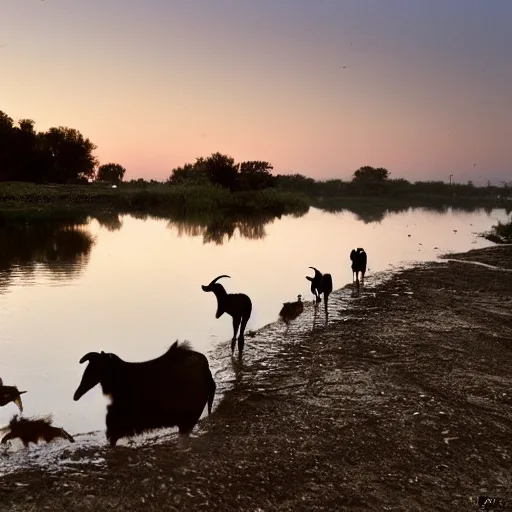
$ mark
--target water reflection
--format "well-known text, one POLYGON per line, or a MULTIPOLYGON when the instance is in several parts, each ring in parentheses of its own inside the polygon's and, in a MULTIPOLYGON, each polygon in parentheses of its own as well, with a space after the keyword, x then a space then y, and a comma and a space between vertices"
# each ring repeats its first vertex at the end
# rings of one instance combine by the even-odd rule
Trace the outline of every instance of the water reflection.
MULTIPOLYGON (((202 237, 205 244, 223 245, 233 239, 237 233, 242 238, 252 240, 264 239, 267 234, 265 227, 282 217, 271 213, 243 216, 223 212, 215 214, 211 214, 188 216, 173 214, 146 213, 142 212, 130 212, 128 216, 141 220, 167 220, 167 228, 176 230, 179 237, 202 237)), ((353 213, 356 219, 361 221, 365 224, 380 223, 387 217, 391 215, 402 214, 413 211, 418 208, 412 205, 396 204, 391 201, 385 201, 381 204, 362 200, 334 200, 328 199, 317 205, 320 210, 332 213, 337 213, 347 211, 353 213)), ((450 206, 444 203, 420 207, 421 210, 442 215, 449 213, 474 213, 478 212, 490 215, 494 207, 489 206, 483 206, 466 205, 450 206)), ((115 212, 94 213, 91 219, 96 219, 100 226, 112 232, 122 229, 123 224, 122 215, 115 212)), ((304 217, 306 212, 295 212, 287 215, 296 218, 304 217)))
MULTIPOLYGON (((420 208, 426 211, 443 215, 452 212, 470 213, 481 212, 490 215, 495 206, 467 205, 463 204, 453 205, 449 205, 443 202, 425 205, 416 207, 412 204, 395 203, 391 200, 385 200, 381 203, 372 201, 357 200, 353 201, 345 199, 339 200, 333 199, 331 200, 325 200, 316 205, 322 210, 334 213, 349 211, 355 214, 357 220, 360 220, 366 224, 373 223, 380 223, 388 216, 392 214, 400 214, 420 208)), ((509 213, 508 208, 505 212, 509 213)))
POLYGON ((109 231, 112 232, 120 230, 122 228, 123 224, 119 213, 115 212, 102 212, 100 213, 96 213, 93 218, 95 218, 100 226, 105 228, 109 231))
POLYGON ((24 273, 25 280, 32 275, 38 266, 42 266, 52 279, 69 279, 79 273, 87 263, 94 239, 86 229, 87 216, 71 218, 67 217, 61 218, 31 217, 1 214, 0 219, 0 288, 7 286, 14 271, 24 273))
MULTIPOLYGON (((138 212, 130 212, 128 216, 141 220, 166 220, 168 229, 175 229, 179 237, 195 237, 202 236, 204 244, 212 243, 218 245, 222 245, 230 241, 238 233, 241 238, 253 240, 263 239, 266 235, 265 226, 271 223, 276 219, 281 219, 281 215, 276 215, 271 213, 263 214, 255 214, 248 216, 243 216, 236 214, 230 214, 223 212, 215 214, 187 216, 172 214, 161 214, 138 212)), ((112 213, 104 213, 100 215, 96 214, 90 218, 95 218, 100 225, 111 231, 119 230, 123 224, 119 215, 112 213)), ((306 213, 289 214, 295 218, 302 217, 306 213)))
MULTIPOLYGON (((204 244, 212 243, 217 245, 221 245, 230 241, 235 235, 237 231, 241 238, 256 240, 265 238, 266 234, 265 225, 273 223, 276 218, 280 219, 282 217, 271 214, 259 215, 255 215, 247 217, 222 214, 217 215, 204 218, 181 218, 171 217, 168 221, 168 227, 172 229, 176 229, 179 237, 185 236, 189 236, 193 237, 202 236, 204 244)), ((304 214, 297 214, 297 218, 304 214)))

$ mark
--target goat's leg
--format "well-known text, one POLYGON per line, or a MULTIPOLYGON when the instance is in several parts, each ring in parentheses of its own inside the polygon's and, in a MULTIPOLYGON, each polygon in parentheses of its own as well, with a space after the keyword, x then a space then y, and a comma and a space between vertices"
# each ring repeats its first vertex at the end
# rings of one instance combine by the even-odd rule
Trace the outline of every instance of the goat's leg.
POLYGON ((129 431, 130 427, 127 428, 124 424, 125 420, 122 413, 112 404, 107 407, 106 424, 106 437, 111 447, 115 447, 118 440, 125 436, 130 435, 129 431))
POLYGON ((231 347, 232 351, 232 355, 233 353, 235 348, 237 337, 237 335, 241 320, 241 316, 236 315, 238 316, 233 316, 233 335, 231 347))
POLYGON ((5 444, 9 441, 15 438, 12 434, 12 433, 9 432, 9 433, 5 435, 2 439, 1 443, 4 444, 5 444))
POLYGON ((242 320, 241 324, 240 333, 238 340, 238 344, 239 354, 241 356, 243 351, 244 345, 244 332, 249 318, 244 317, 242 320))

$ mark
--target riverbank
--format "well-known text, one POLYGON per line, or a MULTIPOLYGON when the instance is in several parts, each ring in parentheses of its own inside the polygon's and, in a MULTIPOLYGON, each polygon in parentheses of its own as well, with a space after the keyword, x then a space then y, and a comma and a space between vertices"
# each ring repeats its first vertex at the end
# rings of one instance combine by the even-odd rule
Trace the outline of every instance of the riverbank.
POLYGON ((290 213, 306 213, 311 206, 332 212, 350 210, 368 221, 381 220, 387 212, 397 212, 418 207, 441 211, 451 208, 469 211, 480 209, 504 208, 510 210, 512 203, 509 199, 484 196, 447 196, 413 192, 400 195, 373 195, 335 196, 309 195, 302 191, 282 188, 234 192, 211 185, 170 185, 158 182, 142 183, 121 183, 115 189, 106 184, 94 183, 83 185, 46 185, 21 182, 0 182, 0 211, 35 211, 43 214, 54 211, 71 210, 93 213, 99 211, 106 211, 120 213, 141 212, 164 215, 169 214, 185 216, 215 214, 226 212, 233 214, 267 214, 278 215, 290 213))
POLYGON ((152 447, 93 450, 106 460, 104 465, 80 464, 63 472, 34 471, 7 475, 0 480, 0 509, 16 511, 55 510, 127 511, 194 510, 252 511, 263 510, 475 510, 470 500, 480 495, 512 499, 512 440, 509 433, 512 426, 512 246, 503 246, 450 255, 450 259, 482 262, 495 268, 455 261, 433 263, 400 272, 382 283, 370 276, 362 293, 342 308, 333 299, 327 329, 320 310, 316 316, 310 303, 299 320, 313 327, 306 336, 294 329, 293 322, 269 350, 267 339, 247 338, 248 356, 242 367, 235 365, 235 382, 210 419, 202 423, 205 433, 189 440, 186 450, 171 442, 152 447))
POLYGON ((0 211, 38 211, 42 213, 60 210, 73 210, 90 212, 105 211, 120 213, 140 212, 165 215, 169 214, 191 216, 195 215, 216 214, 220 212, 251 215, 266 214, 277 215, 306 213, 309 208, 309 200, 304 194, 270 189, 258 191, 245 191, 232 193, 220 187, 210 186, 171 186, 159 183, 141 186, 126 184, 121 184, 115 188, 101 184, 75 185, 41 185, 17 182, 0 183, 0 211))

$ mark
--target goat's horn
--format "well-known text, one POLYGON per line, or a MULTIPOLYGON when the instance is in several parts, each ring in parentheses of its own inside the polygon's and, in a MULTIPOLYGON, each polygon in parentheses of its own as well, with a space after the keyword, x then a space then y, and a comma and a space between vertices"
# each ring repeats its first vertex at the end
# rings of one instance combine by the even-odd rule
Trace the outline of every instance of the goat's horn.
POLYGON ((315 267, 309 266, 311 267, 307 267, 312 269, 314 269, 312 270, 318 271, 315 267))
POLYGON ((225 277, 230 278, 230 276, 226 275, 221 275, 212 280, 208 286, 214 286, 212 285, 216 283, 215 282, 221 278, 225 277))
POLYGON ((81 364, 87 361, 90 361, 93 357, 98 355, 98 353, 96 352, 89 352, 80 359, 79 363, 81 364))
POLYGON ((22 411, 23 413, 23 406, 21 398, 18 395, 14 401, 14 402, 18 407, 21 413, 22 411))

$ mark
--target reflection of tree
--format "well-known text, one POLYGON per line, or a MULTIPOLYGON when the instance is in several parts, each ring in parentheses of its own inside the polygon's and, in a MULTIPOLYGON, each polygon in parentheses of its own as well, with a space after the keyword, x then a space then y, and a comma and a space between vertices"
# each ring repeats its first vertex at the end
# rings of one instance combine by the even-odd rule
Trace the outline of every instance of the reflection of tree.
MULTIPOLYGON (((381 222, 390 210, 390 208, 382 205, 369 203, 365 201, 360 203, 356 202, 337 204, 333 201, 328 202, 330 203, 320 205, 319 207, 324 210, 334 213, 345 211, 349 211, 355 214, 357 220, 361 220, 366 224, 374 222, 381 222)), ((398 207, 396 210, 399 211, 398 207)))
POLYGON ((222 245, 226 237, 228 241, 233 237, 235 229, 235 223, 231 219, 225 218, 214 218, 206 227, 203 233, 203 243, 208 243, 212 242, 218 245, 222 245))
POLYGON ((101 227, 105 227, 108 231, 113 232, 121 229, 123 224, 121 219, 118 213, 114 212, 102 212, 93 216, 97 221, 101 227))
POLYGON ((169 220, 168 227, 177 229, 178 236, 203 236, 203 243, 213 243, 220 245, 229 240, 234 236, 237 230, 241 237, 253 240, 257 239, 261 239, 266 236, 265 225, 273 221, 276 217, 271 214, 247 216, 242 217, 238 216, 228 215, 223 216, 218 214, 209 217, 181 219, 172 218, 169 220))
POLYGON ((361 210, 353 212, 358 220, 362 221, 366 224, 376 222, 380 223, 385 217, 388 212, 388 208, 368 208, 370 209, 361 210))
MULTIPOLYGON (((449 206, 443 202, 427 204, 415 204, 414 202, 386 200, 379 201, 377 200, 373 201, 364 199, 360 200, 357 199, 349 200, 345 199, 339 200, 329 200, 320 202, 315 205, 323 210, 335 213, 345 211, 349 211, 355 214, 356 218, 366 224, 374 222, 381 222, 388 214, 397 214, 406 212, 411 208, 420 208, 430 212, 446 213, 450 207, 453 210, 468 212, 474 212, 482 207, 471 205, 465 205, 449 206)), ((484 209, 489 214, 493 207, 484 209)))
POLYGON ((22 276, 25 281, 32 276, 37 268, 41 267, 49 273, 53 279, 67 279, 76 275, 86 266, 94 238, 84 228, 86 217, 73 220, 68 218, 59 220, 50 218, 9 216, 0 215, 0 287, 6 286, 10 280, 11 274, 15 271, 22 276))

